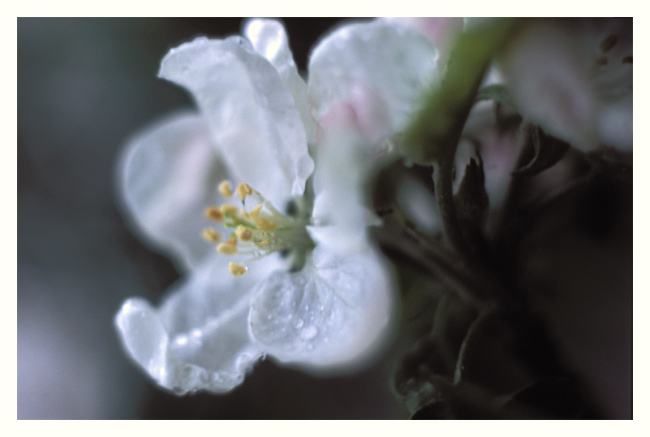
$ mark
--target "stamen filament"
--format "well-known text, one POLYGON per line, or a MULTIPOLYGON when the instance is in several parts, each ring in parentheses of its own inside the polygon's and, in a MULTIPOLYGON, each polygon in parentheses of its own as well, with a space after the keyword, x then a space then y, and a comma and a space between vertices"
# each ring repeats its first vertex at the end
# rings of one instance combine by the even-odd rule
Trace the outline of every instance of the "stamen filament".
MULTIPOLYGON (((306 228, 308 221, 308 215, 295 214, 290 211, 286 215, 277 210, 261 193, 244 183, 239 183, 235 191, 242 201, 242 208, 229 204, 223 204, 217 208, 213 206, 206 209, 205 215, 212 220, 220 223, 223 228, 233 230, 225 242, 216 245, 216 250, 223 255, 237 255, 236 260, 244 258, 246 263, 263 257, 275 252, 281 253, 283 257, 290 258, 293 268, 304 265, 305 255, 315 246, 306 228), (248 195, 252 198, 255 206, 247 212, 244 201, 248 195)), ((211 227, 203 231, 203 238, 212 243, 218 243, 222 238, 220 233, 211 227)), ((232 261, 229 265, 229 272, 235 276, 242 276, 248 268, 232 261)), ((233 191, 228 181, 224 181, 219 184, 219 192, 225 197, 232 197, 233 191)))

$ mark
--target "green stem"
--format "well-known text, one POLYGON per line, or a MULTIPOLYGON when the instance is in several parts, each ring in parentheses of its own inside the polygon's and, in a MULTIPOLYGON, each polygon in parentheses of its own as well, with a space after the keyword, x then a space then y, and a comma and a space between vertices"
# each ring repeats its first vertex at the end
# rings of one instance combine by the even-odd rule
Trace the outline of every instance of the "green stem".
MULTIPOLYGON (((438 205, 446 239, 454 250, 465 259, 470 259, 471 253, 467 245, 457 216, 454 202, 452 173, 453 167, 453 161, 450 159, 442 159, 434 164, 433 176, 435 189, 436 200, 438 205)), ((454 156, 456 147, 453 147, 454 153, 446 156, 454 156)))
POLYGON ((456 385, 462 380, 462 373, 464 369, 467 356, 470 349, 473 343, 474 334, 484 323, 491 316, 495 313, 498 307, 494 305, 487 308, 473 321, 468 330, 460 349, 454 375, 453 385, 456 385))

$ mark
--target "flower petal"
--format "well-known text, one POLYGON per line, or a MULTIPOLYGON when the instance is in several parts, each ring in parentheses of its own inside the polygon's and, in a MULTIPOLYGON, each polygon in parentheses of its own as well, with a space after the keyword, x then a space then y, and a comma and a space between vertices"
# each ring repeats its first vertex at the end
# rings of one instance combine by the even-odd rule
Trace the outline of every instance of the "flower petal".
POLYGON ((438 66, 442 68, 447 59, 455 41, 463 29, 464 19, 460 17, 387 17, 383 20, 417 30, 431 39, 439 51, 440 55, 438 62, 438 66))
POLYGON ((548 133, 564 140, 576 147, 586 150, 594 149, 598 144, 596 124, 598 101, 593 89, 585 56, 578 45, 576 32, 558 22, 538 22, 523 31, 511 45, 501 60, 504 76, 517 106, 524 117, 539 125, 548 133))
POLYGON ((306 132, 310 146, 315 146, 316 138, 316 124, 309 112, 307 101, 307 85, 298 72, 289 44, 287 35, 283 25, 276 20, 262 19, 254 19, 246 22, 244 26, 244 34, 251 42, 255 51, 268 60, 278 72, 284 85, 292 94, 306 132))
POLYGON ((311 261, 299 272, 276 272, 261 284, 252 303, 250 317, 251 333, 265 350, 282 362, 304 364, 314 370, 325 368, 341 369, 361 364, 379 349, 388 334, 393 310, 392 280, 387 267, 382 263, 374 249, 368 247, 363 251, 344 257, 339 256, 318 245, 313 253, 311 261))
POLYGON ((375 160, 371 153, 366 141, 356 130, 348 128, 333 130, 319 146, 317 161, 319 163, 314 174, 314 190, 315 196, 312 217, 313 226, 307 228, 310 235, 316 243, 342 255, 359 250, 367 245, 366 227, 377 224, 378 219, 367 207, 368 197, 365 192, 365 183, 375 160))
POLYGON ((269 62, 254 51, 246 39, 239 37, 232 37, 225 40, 209 40, 201 37, 170 51, 163 60, 159 75, 190 90, 209 123, 215 143, 222 152, 234 176, 259 190, 278 207, 283 207, 290 196, 301 195, 304 191, 305 182, 313 170, 314 164, 308 153, 306 134, 291 93, 284 86, 277 71, 269 62))
POLYGON ((341 28, 323 40, 312 53, 309 64, 309 99, 313 115, 318 123, 327 130, 331 129, 328 119, 341 117, 338 113, 353 120, 360 132, 374 142, 392 135, 402 130, 413 111, 417 108, 418 100, 424 89, 431 84, 436 72, 437 50, 426 36, 416 31, 382 21, 352 24, 341 28))
POLYGON ((172 288, 169 297, 158 310, 141 298, 133 298, 126 301, 116 317, 116 324, 126 349, 131 356, 160 385, 179 394, 201 389, 217 393, 230 391, 242 382, 246 373, 263 354, 259 347, 249 338, 247 325, 250 301, 254 284, 268 272, 263 263, 256 264, 256 269, 241 277, 236 278, 228 274, 224 264, 216 262, 198 269, 192 276, 172 288))
POLYGON ((118 181, 125 207, 143 236, 154 245, 176 257, 183 268, 189 269, 214 252, 213 248, 202 240, 201 231, 207 223, 202 211, 216 199, 217 181, 229 177, 212 146, 208 129, 203 119, 196 113, 184 113, 171 116, 156 123, 131 140, 124 151, 119 171, 118 181))

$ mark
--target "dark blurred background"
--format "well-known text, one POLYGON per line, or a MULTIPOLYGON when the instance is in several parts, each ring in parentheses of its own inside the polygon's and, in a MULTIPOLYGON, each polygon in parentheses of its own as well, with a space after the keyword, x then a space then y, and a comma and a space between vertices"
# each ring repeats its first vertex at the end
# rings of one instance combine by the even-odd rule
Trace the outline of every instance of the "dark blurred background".
MULTIPOLYGON (((124 355, 113 325, 113 316, 125 298, 139 294, 155 302, 179 276, 170 261, 146 248, 130 232, 116 206, 114 183, 115 163, 126 138, 156 118, 178 108, 191 106, 190 98, 183 90, 156 77, 160 61, 169 49, 200 35, 219 37, 240 32, 241 18, 205 19, 44 19, 18 18, 18 419, 244 418, 407 418, 407 410, 393 398, 388 381, 393 367, 385 360, 357 375, 319 379, 294 370, 280 368, 269 361, 261 362, 240 388, 225 396, 199 394, 179 399, 156 388, 124 355)), ((285 19, 296 61, 304 72, 309 50, 322 34, 337 23, 337 19, 285 19)))

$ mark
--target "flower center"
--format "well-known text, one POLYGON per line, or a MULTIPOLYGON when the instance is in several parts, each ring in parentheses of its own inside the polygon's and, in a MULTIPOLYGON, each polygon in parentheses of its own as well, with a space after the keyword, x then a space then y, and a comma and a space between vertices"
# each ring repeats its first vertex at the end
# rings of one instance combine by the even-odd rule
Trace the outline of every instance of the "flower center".
POLYGON ((221 232, 213 227, 204 229, 203 238, 210 243, 216 244, 216 250, 221 254, 234 257, 238 262, 229 262, 229 272, 235 276, 242 276, 248 269, 247 264, 277 251, 289 260, 291 270, 297 270, 303 267, 308 253, 315 245, 306 229, 311 215, 295 201, 289 203, 286 215, 280 212, 256 190, 245 184, 239 184, 234 193, 228 181, 223 181, 219 186, 219 192, 226 198, 231 198, 235 192, 241 200, 241 207, 239 208, 232 204, 224 204, 219 207, 212 206, 205 209, 205 214, 207 218, 220 225, 229 237, 223 241, 221 232))

